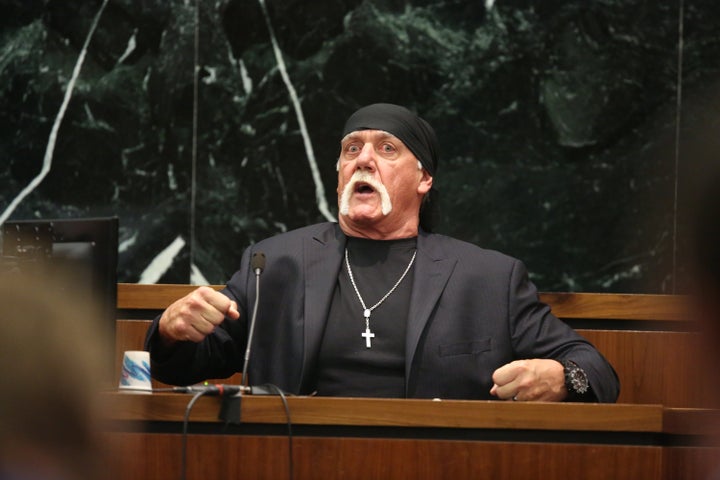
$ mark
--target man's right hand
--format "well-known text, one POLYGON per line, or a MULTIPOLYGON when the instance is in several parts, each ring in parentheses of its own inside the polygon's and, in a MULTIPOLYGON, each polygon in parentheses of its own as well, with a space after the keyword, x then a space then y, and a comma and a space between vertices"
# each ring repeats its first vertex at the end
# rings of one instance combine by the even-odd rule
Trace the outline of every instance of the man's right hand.
POLYGON ((199 287, 188 295, 176 301, 166 309, 159 321, 159 333, 164 344, 170 345, 178 341, 187 341, 200 342, 216 328, 227 317, 236 321, 240 316, 236 302, 231 300, 226 296, 209 287, 199 287))

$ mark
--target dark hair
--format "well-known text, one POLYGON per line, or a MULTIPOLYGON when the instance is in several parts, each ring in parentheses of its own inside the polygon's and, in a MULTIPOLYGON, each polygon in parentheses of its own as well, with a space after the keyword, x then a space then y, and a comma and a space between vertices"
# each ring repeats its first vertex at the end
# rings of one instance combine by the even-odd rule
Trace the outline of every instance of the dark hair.
POLYGON ((439 192, 434 186, 424 197, 420 208, 419 219, 420 227, 427 232, 433 232, 440 220, 439 197, 439 192))

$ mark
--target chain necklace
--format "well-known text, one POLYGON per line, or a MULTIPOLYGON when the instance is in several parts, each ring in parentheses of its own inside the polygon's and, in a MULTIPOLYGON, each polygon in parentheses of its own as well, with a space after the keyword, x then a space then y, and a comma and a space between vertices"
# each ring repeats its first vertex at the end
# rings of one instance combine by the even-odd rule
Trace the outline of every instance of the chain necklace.
POLYGON ((366 305, 356 285, 348 257, 348 251, 346 247, 345 252, 345 261, 350 280, 356 294, 363 308, 363 313, 365 320, 365 331, 360 335, 366 339, 366 348, 371 348, 371 338, 375 338, 375 334, 371 332, 369 324, 370 316, 373 310, 381 304, 393 293, 403 280, 409 271, 413 264, 416 256, 417 250, 415 250, 409 263, 402 275, 390 290, 374 305, 369 308, 366 305))

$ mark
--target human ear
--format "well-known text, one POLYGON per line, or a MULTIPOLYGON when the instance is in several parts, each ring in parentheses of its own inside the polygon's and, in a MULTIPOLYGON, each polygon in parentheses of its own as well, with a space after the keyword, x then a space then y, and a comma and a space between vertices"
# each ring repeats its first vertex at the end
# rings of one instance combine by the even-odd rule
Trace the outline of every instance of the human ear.
POLYGON ((433 177, 424 168, 422 171, 422 176, 418 185, 417 190, 419 194, 424 195, 429 192, 432 187, 433 183, 433 177))

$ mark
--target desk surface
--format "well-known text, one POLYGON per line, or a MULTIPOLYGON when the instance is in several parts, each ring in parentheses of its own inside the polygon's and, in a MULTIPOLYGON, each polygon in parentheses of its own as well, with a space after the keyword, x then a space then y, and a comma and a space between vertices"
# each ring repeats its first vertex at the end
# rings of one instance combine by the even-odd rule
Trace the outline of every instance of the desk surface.
MULTIPOLYGON (((663 433, 675 435, 720 435, 720 410, 685 408, 667 408, 660 405, 520 402, 449 400, 434 401, 428 400, 289 396, 287 400, 292 417, 292 423, 298 425, 336 425, 392 427, 424 427, 529 430, 550 430, 663 433)), ((106 392, 101 395, 107 418, 114 421, 143 421, 182 422, 191 395, 174 393, 106 392)), ((241 404, 242 421, 249 423, 283 424, 287 422, 286 413, 280 397, 244 395, 241 404)), ((219 422, 218 413, 222 400, 217 397, 202 397, 193 407, 190 420, 194 422, 219 422)))
MULTIPOLYGON (((647 432, 662 432, 665 408, 659 405, 613 404, 523 403, 491 401, 379 399, 365 399, 318 397, 287 397, 293 424, 304 425, 352 425, 375 426, 553 430, 647 432)), ((182 421, 190 395, 169 393, 137 393, 121 392, 104 394, 109 419, 116 420, 182 421)), ((249 423, 285 424, 287 420, 281 398, 274 396, 243 396, 241 404, 242 420, 249 423)), ((207 397, 199 400, 194 406, 190 419, 197 422, 217 422, 221 398, 207 397)))

